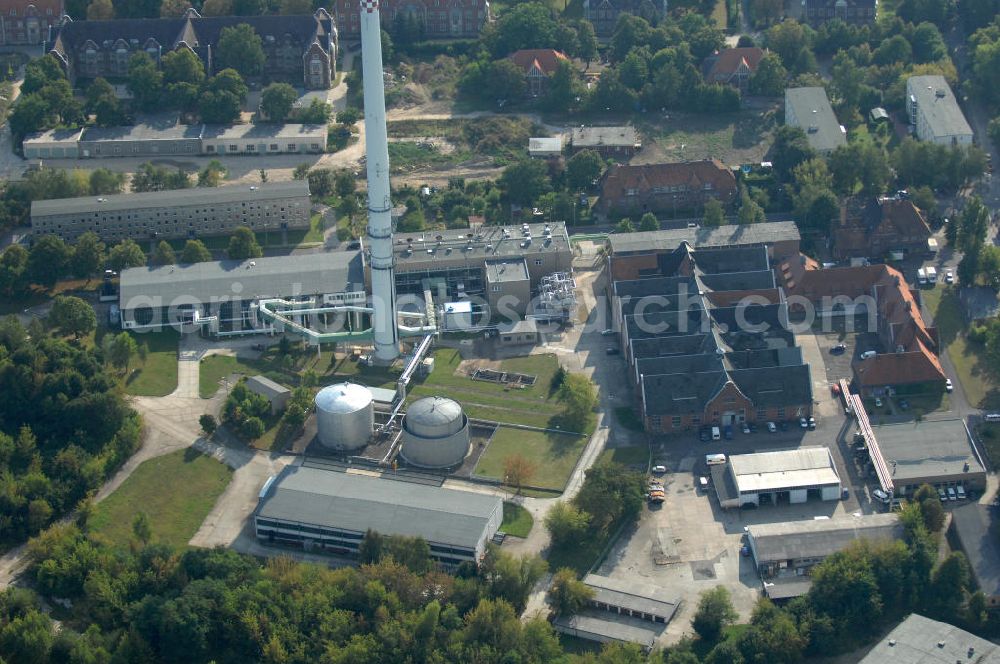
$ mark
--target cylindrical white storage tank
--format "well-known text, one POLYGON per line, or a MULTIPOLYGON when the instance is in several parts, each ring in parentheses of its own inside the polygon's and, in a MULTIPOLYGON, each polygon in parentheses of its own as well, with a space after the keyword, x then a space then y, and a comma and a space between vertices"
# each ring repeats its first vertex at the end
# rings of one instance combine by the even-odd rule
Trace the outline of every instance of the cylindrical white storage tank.
POLYGON ((322 447, 338 451, 353 451, 363 448, 368 442, 374 429, 374 402, 372 392, 364 386, 350 383, 343 383, 324 387, 315 397, 318 437, 322 447))
POLYGON ((469 450, 470 442, 470 429, 469 422, 460 405, 453 400, 443 397, 427 397, 414 402, 407 411, 403 419, 401 455, 408 464, 426 468, 447 468, 461 464, 469 450))

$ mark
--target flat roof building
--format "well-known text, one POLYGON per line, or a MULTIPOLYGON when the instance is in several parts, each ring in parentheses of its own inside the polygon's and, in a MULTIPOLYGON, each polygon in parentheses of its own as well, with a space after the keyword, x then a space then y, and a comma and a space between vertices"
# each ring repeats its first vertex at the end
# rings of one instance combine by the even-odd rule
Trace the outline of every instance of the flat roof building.
POLYGON ((126 238, 141 240, 188 238, 227 234, 244 225, 256 231, 308 228, 310 224, 310 206, 308 182, 292 180, 254 185, 233 185, 34 201, 31 206, 32 233, 35 237, 52 234, 71 242, 87 231, 92 231, 106 242, 117 242, 126 238))
POLYGON ((759 574, 764 582, 765 593, 771 596, 768 591, 772 588, 779 588, 772 599, 783 599, 807 592, 810 584, 796 584, 796 595, 790 595, 790 588, 782 582, 789 577, 802 577, 814 566, 832 554, 842 550, 857 539, 878 540, 890 540, 902 538, 903 530, 896 513, 878 514, 750 525, 747 534, 748 544, 759 574))
POLYGON ((528 148, 529 156, 542 158, 557 157, 562 154, 563 140, 560 135, 559 137, 535 137, 529 138, 529 144, 528 148))
POLYGON ((618 157, 627 158, 639 151, 642 147, 636 129, 631 126, 590 126, 572 128, 569 140, 572 152, 576 153, 586 149, 594 150, 606 158, 618 157))
POLYGON ((246 261, 226 260, 193 264, 130 268, 122 272, 120 282, 120 307, 124 329, 155 329, 162 326, 196 322, 195 318, 215 319, 208 323, 213 334, 245 333, 258 329, 259 323, 254 317, 251 306, 255 299, 279 297, 318 297, 326 304, 364 304, 366 300, 363 254, 359 251, 301 254, 290 261, 287 257, 264 257, 246 261))
POLYGON ((290 397, 291 390, 285 386, 281 385, 262 375, 259 375, 246 378, 246 386, 252 393, 260 395, 264 397, 268 400, 272 415, 284 410, 290 397))
POLYGON ((486 544, 499 529, 503 516, 503 503, 501 497, 449 489, 393 479, 385 479, 302 466, 289 466, 263 486, 258 505, 253 514, 256 537, 262 542, 355 555, 366 532, 370 530, 388 536, 421 537, 429 544, 432 558, 445 565, 456 566, 464 562, 479 563, 485 551, 486 544))
POLYGON ((320 153, 325 151, 327 140, 327 126, 318 124, 265 124, 222 125, 206 125, 201 139, 201 153, 208 155, 268 154, 287 153, 294 154, 320 153))
POLYGON ((997 519, 997 506, 971 503, 951 510, 951 531, 968 560, 970 569, 977 588, 984 593, 990 606, 994 608, 1000 607, 1000 526, 997 519))
POLYGON ((846 130, 838 121, 831 106, 825 90, 821 87, 786 88, 785 95, 785 125, 801 128, 805 132, 809 145, 821 155, 827 155, 838 147, 846 145, 846 130))
POLYGON ((25 159, 75 159, 79 157, 79 141, 84 131, 84 128, 72 129, 64 129, 58 128, 39 133, 31 134, 22 141, 22 149, 25 159))
POLYGON ((937 488, 963 486, 967 492, 982 493, 986 487, 986 471, 984 462, 963 420, 959 419, 946 419, 878 425, 871 428, 891 474, 897 498, 911 494, 923 484, 929 484, 937 488))
POLYGON ((841 483, 830 450, 825 447, 814 446, 788 450, 756 453, 730 456, 728 462, 728 476, 736 494, 724 501, 724 496, 720 493, 720 502, 725 502, 722 507, 741 507, 748 504, 759 505, 763 503, 777 504, 786 500, 790 503, 804 503, 811 495, 824 500, 839 500, 841 496, 841 483))
POLYGON ((919 139, 943 145, 970 145, 973 141, 973 132, 962 111, 953 92, 944 77, 940 75, 911 76, 907 81, 907 110, 911 124, 919 139))
POLYGON ((149 117, 134 125, 107 127, 87 127, 79 139, 79 158, 168 156, 173 155, 195 155, 200 153, 204 125, 200 124, 190 125, 182 124, 177 116, 169 115, 149 117))
POLYGON ((889 633, 860 660, 859 664, 1000 664, 1000 646, 949 624, 927 618, 918 614, 911 614, 889 633))

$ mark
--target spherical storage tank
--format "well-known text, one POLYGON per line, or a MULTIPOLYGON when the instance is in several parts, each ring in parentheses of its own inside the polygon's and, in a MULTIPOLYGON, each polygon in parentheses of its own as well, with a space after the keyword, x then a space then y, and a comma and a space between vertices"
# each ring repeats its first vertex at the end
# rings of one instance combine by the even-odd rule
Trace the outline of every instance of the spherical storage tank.
POLYGON ((366 387, 350 383, 343 383, 325 387, 315 397, 317 417, 318 438, 322 446, 332 450, 343 451, 353 451, 364 447, 372 435, 374 424, 374 406, 372 393, 366 387))
POLYGON ((470 444, 470 431, 469 422, 460 405, 453 400, 443 397, 427 397, 414 402, 406 412, 403 422, 401 455, 411 465, 428 468, 445 468, 459 465, 467 454, 470 444))

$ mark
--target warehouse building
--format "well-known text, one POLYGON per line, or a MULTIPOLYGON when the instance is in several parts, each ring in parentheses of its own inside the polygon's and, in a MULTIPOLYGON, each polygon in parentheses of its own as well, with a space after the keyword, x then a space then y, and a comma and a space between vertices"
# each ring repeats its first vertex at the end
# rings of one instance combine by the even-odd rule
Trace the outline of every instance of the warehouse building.
POLYGON ((765 592, 772 600, 785 599, 803 594, 808 591, 809 583, 807 576, 810 569, 832 554, 842 550, 858 539, 875 540, 894 540, 902 537, 903 529, 896 513, 878 514, 751 525, 747 531, 747 543, 764 586, 765 592))
POLYGON ((963 419, 945 419, 880 425, 872 427, 878 446, 890 472, 895 491, 895 497, 900 498, 910 495, 926 483, 939 489, 962 488, 966 494, 980 495, 986 488, 986 471, 983 459, 963 419))
POLYGON ((77 159, 119 157, 150 157, 206 155, 210 156, 274 154, 312 154, 325 152, 328 131, 325 125, 305 124, 245 124, 231 125, 201 124, 183 125, 175 115, 148 117, 135 125, 108 127, 88 127, 76 130, 55 129, 26 137, 21 144, 25 158, 77 159))
POLYGON ((765 504, 776 505, 784 503, 805 503, 810 497, 828 501, 841 499, 841 484, 832 455, 827 447, 811 446, 796 449, 729 456, 728 464, 712 466, 712 474, 722 508, 741 507, 750 504, 757 506, 765 504))
POLYGON ((356 556, 365 533, 370 531, 389 536, 421 537, 428 543, 432 558, 446 566, 456 566, 464 562, 480 563, 487 545, 500 526, 503 518, 503 503, 500 497, 477 493, 458 491, 393 479, 385 479, 303 466, 288 466, 279 475, 268 480, 261 492, 258 505, 253 514, 256 537, 263 542, 356 556))
POLYGON ((927 618, 918 614, 911 614, 889 633, 860 660, 859 664, 1000 664, 1000 646, 949 624, 927 618))
POLYGON ((912 76, 907 81, 907 111, 913 131, 919 139, 949 146, 971 145, 973 141, 973 132, 962 111, 952 90, 943 76, 939 75, 912 76))
POLYGON ((244 124, 231 126, 217 125, 206 125, 201 139, 201 150, 204 155, 216 155, 305 154, 324 152, 327 140, 327 126, 318 124, 244 124))
MULTIPOLYGON (((184 265, 139 267, 123 270, 120 281, 120 306, 123 329, 140 330, 199 323, 204 333, 213 337, 267 330, 256 318, 252 308, 254 300, 265 298, 318 298, 325 304, 343 304, 364 305, 366 298, 363 257, 360 251, 346 252, 303 254, 290 261, 287 257, 265 257, 247 261, 226 260, 184 265)), ((340 318, 328 321, 331 329, 342 325, 340 318)), ((319 323, 306 319, 306 325, 319 323)))
POLYGON ((71 243, 88 230, 96 233, 104 242, 115 243, 127 238, 138 240, 179 239, 230 234, 238 227, 245 226, 258 231, 310 228, 310 209, 308 182, 294 180, 256 185, 234 185, 75 198, 33 201, 31 207, 32 234, 36 237, 51 233, 71 243))
POLYGON ((561 633, 598 642, 626 642, 637 643, 649 651, 676 612, 679 604, 679 597, 664 598, 651 596, 648 586, 589 573, 583 581, 593 594, 584 610, 569 616, 558 616, 553 623, 554 629, 561 633))
POLYGON ((785 125, 802 129, 810 146, 821 155, 827 155, 847 143, 846 129, 839 123, 823 87, 802 87, 785 89, 785 125))
POLYGON ((571 272, 572 250, 564 222, 554 222, 550 224, 528 224, 504 226, 482 226, 476 229, 448 230, 410 234, 398 232, 393 236, 397 293, 422 295, 427 288, 440 300, 459 300, 475 296, 486 302, 491 298, 498 300, 503 295, 524 296, 524 279, 506 279, 520 270, 516 267, 523 263, 532 289, 536 287, 544 276, 559 272, 571 272))

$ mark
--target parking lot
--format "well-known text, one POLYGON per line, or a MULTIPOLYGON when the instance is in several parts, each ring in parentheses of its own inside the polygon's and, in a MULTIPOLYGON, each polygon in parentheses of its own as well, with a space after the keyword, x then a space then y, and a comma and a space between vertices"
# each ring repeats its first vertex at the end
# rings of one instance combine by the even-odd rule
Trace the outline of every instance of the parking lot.
POLYGON ((732 439, 702 442, 697 431, 653 440, 654 462, 668 468, 661 478, 666 498, 662 505, 647 506, 637 526, 622 535, 597 572, 617 578, 641 579, 670 597, 681 597, 681 607, 663 635, 664 644, 674 643, 689 631, 700 593, 719 585, 727 586, 742 620, 748 619, 762 586, 750 558, 741 556, 743 529, 746 525, 868 513, 884 509, 870 494, 878 483, 859 476, 850 445, 854 430, 853 421, 845 417, 839 398, 833 395, 829 386, 841 378, 850 378, 851 357, 874 346, 874 335, 802 334, 797 340, 813 373, 814 411, 817 423, 816 430, 802 429, 797 422, 786 423, 785 429, 769 433, 765 423, 758 423, 755 433, 745 434, 735 427, 732 439), (719 453, 728 455, 798 448, 804 446, 824 446, 830 449, 843 486, 849 490, 846 500, 763 506, 757 509, 721 510, 712 485, 705 491, 697 489, 700 477, 709 476, 705 455, 719 453), (843 354, 830 354, 829 349, 842 342, 848 346, 843 354))

